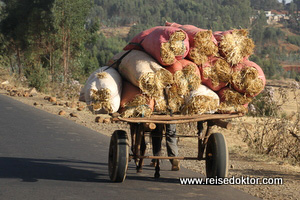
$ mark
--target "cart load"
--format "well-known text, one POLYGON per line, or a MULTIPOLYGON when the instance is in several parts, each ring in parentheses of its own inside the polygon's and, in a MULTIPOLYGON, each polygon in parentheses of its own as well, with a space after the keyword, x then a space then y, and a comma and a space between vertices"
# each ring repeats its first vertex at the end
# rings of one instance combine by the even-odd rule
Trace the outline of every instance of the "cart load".
POLYGON ((118 111, 122 117, 148 117, 154 114, 171 114, 186 115, 212 113, 246 113, 248 104, 264 89, 266 80, 262 69, 255 63, 247 59, 253 54, 254 43, 248 36, 247 30, 239 29, 212 32, 212 30, 202 29, 192 25, 184 25, 166 22, 165 26, 157 26, 143 31, 133 37, 129 44, 124 47, 124 51, 118 53, 112 57, 108 63, 110 70, 103 66, 90 76, 84 87, 84 100, 90 105, 94 106, 93 110, 102 110, 107 113, 118 111), (98 87, 99 83, 103 82, 99 72, 111 70, 118 73, 121 80, 112 75, 111 85, 98 87), (115 90, 119 100, 113 100, 117 103, 107 102, 115 95, 111 92, 115 90), (113 85, 118 83, 118 87, 113 85), (122 83, 126 82, 121 88, 122 83))

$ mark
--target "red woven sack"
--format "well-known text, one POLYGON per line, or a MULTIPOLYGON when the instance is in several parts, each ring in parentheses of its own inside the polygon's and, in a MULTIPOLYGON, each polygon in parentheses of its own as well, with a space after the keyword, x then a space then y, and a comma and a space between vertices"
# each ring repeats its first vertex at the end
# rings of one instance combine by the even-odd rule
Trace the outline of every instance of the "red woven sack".
POLYGON ((254 62, 247 60, 246 60, 241 63, 233 67, 232 87, 237 91, 248 96, 253 97, 258 95, 264 88, 266 83, 266 79, 263 71, 259 65, 258 65, 254 62))
POLYGON ((195 73, 200 77, 201 77, 200 72, 200 71, 197 65, 191 61, 186 59, 181 59, 183 60, 178 60, 172 65, 164 68, 166 69, 172 73, 173 74, 177 71, 179 71, 185 68, 186 66, 191 65, 195 66, 195 73))
MULTIPOLYGON (((118 112, 121 113, 123 112, 125 107, 128 102, 132 101, 135 96, 138 95, 143 95, 141 90, 140 89, 129 82, 127 81, 123 81, 122 86, 122 93, 121 97, 120 108, 118 112)), ((154 100, 152 99, 150 99, 148 106, 153 110, 154 108, 154 100)))
POLYGON ((182 59, 186 57, 189 51, 189 40, 188 36, 185 32, 178 28, 174 27, 161 27, 157 28, 153 31, 147 36, 145 38, 143 42, 142 41, 142 45, 145 51, 154 57, 161 65, 166 66, 170 65, 176 62, 176 58, 178 60, 182 59), (178 46, 184 49, 181 53, 177 54, 174 54, 175 58, 171 58, 171 62, 166 62, 162 57, 162 46, 170 40, 170 36, 176 32, 180 32, 183 33, 185 37, 183 41, 178 41, 175 46, 178 46))
POLYGON ((153 27, 149 29, 143 31, 138 34, 132 38, 132 39, 129 44, 124 47, 123 50, 132 50, 130 49, 142 50, 142 48, 137 44, 139 44, 144 40, 146 36, 148 36, 151 32, 160 27, 163 27, 161 26, 156 26, 154 27, 153 27), (130 44, 133 43, 135 44, 130 44))
MULTIPOLYGON (((216 63, 217 63, 220 58, 215 57, 211 57, 208 62, 204 64, 199 66, 200 71, 201 75, 202 84, 206 85, 208 87, 212 90, 214 91, 218 91, 223 88, 227 85, 229 84, 229 80, 225 82, 223 81, 216 80, 214 81, 209 74, 207 77, 207 69, 205 68, 210 68, 212 69, 216 63)), ((211 74, 213 75, 214 73, 212 70, 211 74)), ((222 62, 226 62, 224 61, 222 60, 222 62)))

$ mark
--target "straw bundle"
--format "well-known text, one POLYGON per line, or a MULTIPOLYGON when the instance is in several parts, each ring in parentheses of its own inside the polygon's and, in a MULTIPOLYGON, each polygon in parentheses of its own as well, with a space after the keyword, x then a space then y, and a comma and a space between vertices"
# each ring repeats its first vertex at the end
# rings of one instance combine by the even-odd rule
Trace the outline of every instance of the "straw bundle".
POLYGON ((81 92, 80 96, 84 96, 83 100, 88 104, 90 109, 99 113, 115 112, 119 109, 120 103, 120 99, 122 87, 122 79, 119 73, 114 69, 106 66, 100 68, 96 70, 91 74, 81 92))
POLYGON ((247 110, 247 104, 251 102, 253 98, 252 97, 248 97, 228 87, 226 87, 219 91, 218 94, 220 98, 221 104, 220 102, 220 107, 218 111, 221 113, 227 113, 236 112, 245 113, 247 110))
POLYGON ((141 44, 145 51, 155 58, 161 65, 165 66, 172 65, 178 59, 183 59, 188 54, 189 48, 189 40, 187 34, 182 30, 178 28, 174 27, 158 27, 147 35, 144 39, 141 44))
POLYGON ((189 85, 188 81, 185 76, 182 70, 180 71, 175 72, 174 77, 173 75, 174 79, 174 82, 176 85, 178 95, 187 95, 189 92, 189 85))
POLYGON ((235 105, 243 105, 248 103, 252 101, 253 98, 249 97, 238 92, 233 89, 226 87, 219 91, 218 94, 220 98, 221 102, 229 103, 235 105))
POLYGON ((212 58, 210 61, 201 67, 200 68, 201 73, 202 77, 202 83, 207 86, 211 89, 215 91, 217 91, 224 87, 228 84, 231 79, 232 73, 232 69, 231 67, 224 59, 220 58, 212 58))
POLYGON ((218 107, 219 105, 219 99, 218 95, 207 87, 203 85, 200 85, 197 89, 192 91, 188 97, 186 98, 186 102, 184 107, 182 111, 183 114, 197 114, 210 113, 214 113, 218 107))
POLYGON ((173 84, 169 89, 168 87, 166 94, 167 92, 168 104, 168 109, 174 113, 178 113, 182 110, 181 109, 185 102, 184 101, 184 96, 179 94, 179 91, 181 90, 178 90, 177 85, 173 84))
POLYGON ((121 116, 126 118, 131 117, 148 117, 152 115, 153 109, 149 106, 150 100, 146 95, 136 95, 132 100, 124 105, 124 110, 121 114, 121 116))
POLYGON ((219 107, 218 112, 222 114, 236 113, 240 113, 245 114, 248 112, 248 104, 242 105, 233 105, 229 103, 222 102, 219 107))
MULTIPOLYGON (((163 95, 163 88, 170 84, 173 82, 172 75, 169 71, 165 69, 161 66, 150 56, 146 53, 141 51, 133 50, 121 60, 120 64, 117 68, 119 72, 123 77, 134 85, 140 88, 144 94, 146 94, 151 97, 158 97, 163 95)), ((125 52, 122 52, 114 56, 113 60, 119 59, 125 52)))
POLYGON ((186 95, 190 92, 188 91, 194 90, 198 88, 201 82, 200 73, 199 69, 196 64, 188 60, 185 59, 179 60, 172 65, 165 68, 172 73, 173 73, 174 83, 175 85, 176 83, 177 91, 178 95, 186 95))
POLYGON ((210 56, 214 55, 214 56, 218 55, 218 49, 217 42, 213 35, 211 30, 202 29, 195 27, 197 26, 189 25, 181 25, 176 23, 172 23, 166 22, 165 25, 168 26, 177 27, 185 31, 187 34, 189 38, 190 46, 190 50, 188 55, 190 59, 198 65, 206 63, 209 55, 210 56))
MULTIPOLYGON (((217 45, 214 37, 211 30, 208 30, 198 29, 199 31, 195 34, 193 39, 194 41, 194 46, 192 47, 193 46, 190 47, 191 49, 188 55, 190 59, 194 61, 197 65, 203 64, 206 62, 207 62, 209 56, 217 56, 218 54, 218 47, 217 45)), ((185 26, 182 26, 183 30, 188 31, 184 28, 183 27, 185 26)))
POLYGON ((253 52, 254 47, 254 43, 252 39, 248 38, 248 31, 244 29, 236 29, 232 30, 223 32, 215 32, 214 35, 217 40, 219 44, 219 47, 220 53, 227 61, 229 63, 233 65, 240 63, 243 59, 248 58, 253 52))
POLYGON ((233 68, 234 72, 232 76, 232 85, 234 89, 242 93, 252 97, 258 95, 263 89, 265 85, 266 80, 264 74, 262 70, 258 65, 253 62, 247 60, 233 68))
POLYGON ((113 111, 110 101, 111 96, 111 92, 110 90, 106 88, 103 88, 99 90, 91 89, 91 99, 92 103, 89 105, 92 105, 93 110, 97 111, 102 109, 108 112, 108 113, 112 113, 113 111))
POLYGON ((121 113, 122 118, 123 117, 137 117, 141 116, 143 117, 147 117, 151 115, 153 111, 154 101, 145 95, 143 95, 140 89, 129 82, 127 81, 123 81, 123 88, 120 105, 120 108, 118 112, 121 113))

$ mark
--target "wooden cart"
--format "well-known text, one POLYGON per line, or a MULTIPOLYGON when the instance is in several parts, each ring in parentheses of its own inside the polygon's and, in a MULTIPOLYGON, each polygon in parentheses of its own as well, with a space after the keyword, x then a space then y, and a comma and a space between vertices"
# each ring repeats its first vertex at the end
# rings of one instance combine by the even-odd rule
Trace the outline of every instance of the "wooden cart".
POLYGON ((141 172, 142 170, 144 159, 156 159, 157 161, 154 177, 159 179, 160 175, 159 159, 199 160, 205 160, 206 164, 206 173, 207 177, 226 177, 228 170, 228 150, 224 136, 220 133, 211 133, 212 126, 216 125, 225 128, 229 127, 230 123, 222 120, 226 119, 240 117, 243 115, 239 114, 204 114, 202 115, 175 115, 171 116, 163 115, 152 115, 151 117, 137 118, 123 118, 119 117, 119 120, 129 123, 130 127, 131 141, 131 148, 132 154, 130 154, 128 136, 125 130, 117 130, 112 134, 109 149, 108 167, 110 179, 115 182, 123 182, 125 179, 129 161, 134 160, 136 165, 137 172, 141 172), (198 134, 193 136, 185 135, 177 135, 177 137, 198 137, 198 157, 181 157, 149 156, 145 156, 146 145, 145 142, 145 134, 156 128, 156 124, 173 124, 188 123, 190 122, 201 122, 199 123, 207 122, 207 126, 206 130, 203 130, 203 126, 198 126, 198 134))

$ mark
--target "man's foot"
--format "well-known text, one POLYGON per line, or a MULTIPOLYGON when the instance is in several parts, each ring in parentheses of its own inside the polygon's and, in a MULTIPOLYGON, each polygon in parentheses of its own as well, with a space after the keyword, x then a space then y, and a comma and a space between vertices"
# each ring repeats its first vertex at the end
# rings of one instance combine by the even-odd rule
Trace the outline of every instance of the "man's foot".
POLYGON ((174 171, 179 171, 180 169, 180 165, 179 160, 175 159, 174 159, 171 161, 172 165, 171 170, 174 171))

